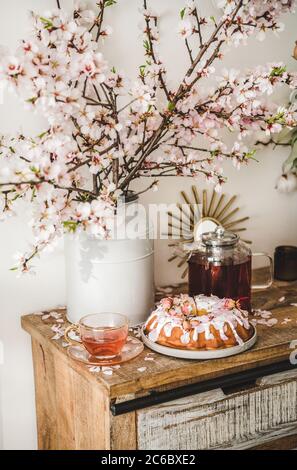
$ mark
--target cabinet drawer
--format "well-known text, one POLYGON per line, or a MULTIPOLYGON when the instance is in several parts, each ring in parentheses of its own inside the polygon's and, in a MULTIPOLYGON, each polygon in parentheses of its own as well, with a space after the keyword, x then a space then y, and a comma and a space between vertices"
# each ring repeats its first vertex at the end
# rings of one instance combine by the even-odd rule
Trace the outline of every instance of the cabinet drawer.
POLYGON ((220 389, 192 396, 149 408, 144 410, 137 411, 136 421, 138 449, 150 450, 167 450, 176 449, 180 450, 227 449, 242 449, 254 447, 287 436, 297 435, 297 370, 280 373, 258 380, 253 387, 245 390, 227 395, 220 389))

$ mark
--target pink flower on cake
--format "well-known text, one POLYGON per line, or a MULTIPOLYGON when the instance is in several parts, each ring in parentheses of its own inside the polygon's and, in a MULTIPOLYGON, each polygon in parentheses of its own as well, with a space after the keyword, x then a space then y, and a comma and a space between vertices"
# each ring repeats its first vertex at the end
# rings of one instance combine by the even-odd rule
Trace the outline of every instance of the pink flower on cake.
POLYGON ((168 312, 169 315, 172 316, 177 316, 178 314, 178 313, 175 309, 171 308, 168 312))
POLYGON ((165 309, 170 309, 172 306, 173 302, 172 298, 168 297, 169 298, 164 298, 160 300, 161 306, 165 309))
POLYGON ((225 298, 224 307, 230 310, 232 310, 236 308, 238 309, 242 308, 240 306, 240 301, 238 300, 236 301, 232 299, 226 299, 225 298))
POLYGON ((234 307, 235 309, 235 301, 231 299, 226 299, 224 305, 225 308, 232 310, 234 307))
POLYGON ((181 307, 181 310, 183 314, 188 315, 192 313, 193 311, 193 305, 189 302, 184 303, 181 307))

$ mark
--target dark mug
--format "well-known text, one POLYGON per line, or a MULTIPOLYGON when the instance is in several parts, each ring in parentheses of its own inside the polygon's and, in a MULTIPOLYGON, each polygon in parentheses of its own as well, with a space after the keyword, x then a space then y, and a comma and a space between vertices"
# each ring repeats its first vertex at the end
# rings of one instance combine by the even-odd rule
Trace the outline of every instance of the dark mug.
POLYGON ((292 281, 297 280, 297 247, 293 246, 279 246, 275 248, 274 261, 274 275, 275 279, 285 281, 292 281))

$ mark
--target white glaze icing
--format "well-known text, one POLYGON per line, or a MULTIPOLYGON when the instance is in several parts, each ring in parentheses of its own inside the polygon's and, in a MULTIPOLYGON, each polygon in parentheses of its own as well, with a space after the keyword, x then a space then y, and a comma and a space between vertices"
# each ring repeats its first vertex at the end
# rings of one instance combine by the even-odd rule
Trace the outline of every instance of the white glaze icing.
POLYGON ((205 323, 205 329, 204 331, 205 335, 205 339, 208 340, 212 340, 214 339, 214 335, 210 332, 210 327, 212 322, 208 322, 210 323, 205 323))
POLYGON ((215 307, 220 301, 220 300, 217 296, 213 296, 213 295, 209 297, 204 295, 199 295, 194 297, 194 300, 198 310, 206 310, 207 312, 211 312, 214 306, 215 307))
POLYGON ((188 331, 184 332, 182 336, 180 338, 181 343, 184 344, 188 344, 190 341, 190 335, 188 331))

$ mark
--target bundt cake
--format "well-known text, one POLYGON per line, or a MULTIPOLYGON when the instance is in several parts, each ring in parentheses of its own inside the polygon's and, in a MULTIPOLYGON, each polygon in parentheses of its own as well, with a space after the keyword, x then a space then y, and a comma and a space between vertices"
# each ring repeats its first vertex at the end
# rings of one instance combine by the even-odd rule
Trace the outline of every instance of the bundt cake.
POLYGON ((242 344, 251 338, 254 331, 248 320, 248 312, 241 310, 239 303, 231 299, 221 299, 215 296, 210 296, 200 295, 193 297, 183 294, 178 296, 163 298, 149 317, 144 326, 144 331, 148 338, 152 341, 165 346, 190 350, 210 350, 222 348, 226 348, 242 344))

